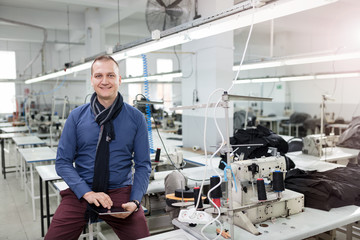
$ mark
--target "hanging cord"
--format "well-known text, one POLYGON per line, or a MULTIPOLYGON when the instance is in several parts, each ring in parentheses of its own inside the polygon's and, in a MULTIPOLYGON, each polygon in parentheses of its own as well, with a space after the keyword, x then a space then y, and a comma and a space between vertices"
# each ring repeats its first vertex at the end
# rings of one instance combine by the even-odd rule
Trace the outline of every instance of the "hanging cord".
POLYGON ((70 47, 70 25, 69 10, 69 5, 67 5, 67 22, 68 38, 68 51, 69 63, 71 62, 70 47))
MULTIPOLYGON (((218 216, 206 224, 202 227, 201 232, 202 236, 206 239, 209 239, 205 236, 204 231, 208 226, 214 222, 216 222, 220 224, 221 228, 220 233, 221 233, 223 228, 223 227, 219 220, 221 214, 220 210, 215 203, 211 200, 210 195, 211 191, 212 191, 217 187, 221 185, 222 179, 220 175, 216 172, 220 178, 220 180, 218 184, 211 189, 210 189, 208 193, 208 197, 210 201, 216 208, 218 212, 218 216)), ((241 67, 243 63, 248 46, 249 41, 252 33, 254 22, 254 16, 256 11, 255 6, 253 1, 252 0, 253 11, 251 24, 248 36, 244 50, 239 69, 237 72, 236 76, 227 92, 230 92, 234 85, 234 83, 238 77, 241 67)), ((210 102, 210 98, 215 92, 220 91, 224 92, 226 90, 222 89, 216 89, 209 97, 209 99, 207 105, 205 114, 204 135, 204 147, 206 162, 206 166, 207 164, 206 135, 207 115, 208 107, 210 102)), ((212 156, 213 158, 214 154, 216 154, 222 149, 225 144, 225 141, 217 122, 216 115, 216 109, 221 101, 223 99, 221 98, 220 98, 217 103, 215 108, 214 109, 214 118, 215 124, 220 135, 222 140, 222 142, 220 146, 215 152, 212 156)), ((200 192, 201 194, 204 183, 204 180, 201 185, 200 192)), ((219 234, 214 240, 220 238, 221 234, 219 234)), ((207 167, 205 170, 205 177, 207 173, 207 167)), ((210 164, 213 169, 212 161, 209 162, 212 164, 210 164)), ((196 208, 197 208, 199 201, 199 199, 196 206, 196 208)), ((235 236, 231 236, 232 238, 235 236)))
POLYGON ((118 27, 118 39, 119 37, 118 41, 118 45, 120 45, 121 41, 120 40, 120 0, 118 0, 117 3, 118 20, 118 25, 117 23, 118 27))

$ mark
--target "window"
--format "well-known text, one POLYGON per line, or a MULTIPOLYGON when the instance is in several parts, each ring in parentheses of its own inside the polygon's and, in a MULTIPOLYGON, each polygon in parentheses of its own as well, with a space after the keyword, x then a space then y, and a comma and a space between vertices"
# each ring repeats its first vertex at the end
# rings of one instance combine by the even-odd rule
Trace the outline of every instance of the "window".
POLYGON ((143 63, 141 58, 127 58, 126 61, 126 76, 129 77, 133 77, 142 76, 143 74, 143 63))
POLYGON ((15 94, 15 83, 8 83, 2 82, 4 83, 0 83, 0 100, 2 104, 0 104, 0 113, 14 113, 12 112, 16 111, 15 94))
MULTIPOLYGON (((141 58, 127 58, 126 61, 126 76, 129 77, 133 77, 142 76, 143 74, 143 63, 141 58)), ((131 104, 132 104, 134 99, 135 99, 136 95, 142 93, 142 84, 128 84, 128 103, 131 104)))
POLYGON ((16 63, 15 52, 13 51, 0 51, 0 79, 16 79, 16 63))

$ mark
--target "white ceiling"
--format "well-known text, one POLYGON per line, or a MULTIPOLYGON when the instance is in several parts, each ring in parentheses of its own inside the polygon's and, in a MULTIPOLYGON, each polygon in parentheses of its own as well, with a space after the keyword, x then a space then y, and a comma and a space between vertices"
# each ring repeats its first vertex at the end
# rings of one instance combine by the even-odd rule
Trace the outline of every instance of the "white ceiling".
MULTIPOLYGON (((145 12, 147 0, 104 0, 100 1, 96 0, 0 0, 0 18, 18 21, 43 27, 48 30, 48 42, 58 41, 63 43, 68 41, 67 33, 70 32, 70 42, 80 44, 84 44, 85 28, 85 13, 87 8, 98 8, 100 13, 100 18, 101 26, 104 27, 106 35, 106 44, 109 46, 115 46, 119 41, 118 30, 119 32, 118 18, 120 18, 120 43, 122 44, 150 36, 149 32, 146 25, 145 12), (120 14, 118 16, 118 4, 119 2, 120 14)), ((331 37, 340 38, 332 31, 337 31, 339 35, 350 34, 346 38, 350 40, 357 40, 352 48, 357 47, 357 43, 360 42, 359 14, 360 4, 360 0, 338 0, 338 2, 327 6, 275 20, 275 34, 287 33, 293 35, 310 35, 314 38, 324 38, 324 42, 329 42, 331 37)), ((43 38, 40 32, 32 31, 25 27, 11 24, 0 21, 0 40, 26 42, 41 42, 43 38)), ((334 40, 333 44, 326 44, 309 48, 305 46, 303 48, 299 47, 300 52, 290 51, 290 53, 294 54, 313 51, 322 51, 332 48, 339 48, 344 47, 338 45, 347 45, 349 42, 340 43, 334 40)), ((258 34, 269 34, 270 30, 270 23, 263 23, 255 26, 254 32, 258 34)), ((241 29, 234 32, 237 36, 244 31, 241 29)), ((244 36, 238 36, 238 38, 244 38, 244 36)), ((235 35, 235 45, 237 38, 235 35)))

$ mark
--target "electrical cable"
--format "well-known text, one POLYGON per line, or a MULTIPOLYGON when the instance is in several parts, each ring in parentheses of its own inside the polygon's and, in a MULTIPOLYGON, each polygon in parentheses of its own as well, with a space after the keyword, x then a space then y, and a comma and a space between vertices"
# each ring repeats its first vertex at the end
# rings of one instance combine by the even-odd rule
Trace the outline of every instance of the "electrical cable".
POLYGON ((84 104, 87 103, 87 98, 93 94, 91 93, 90 93, 86 95, 84 100, 84 104))
POLYGON ((173 46, 173 50, 177 60, 178 64, 178 71, 182 70, 181 69, 181 66, 179 57, 176 51, 176 46, 173 46))
MULTIPOLYGON (((155 123, 155 130, 156 130, 163 147, 168 159, 177 171, 182 174, 182 176, 188 180, 190 180, 198 182, 203 181, 203 179, 196 179, 189 177, 185 175, 181 172, 182 168, 186 165, 186 161, 185 164, 185 165, 179 167, 181 168, 178 168, 174 162, 172 160, 168 152, 167 153, 167 149, 164 142, 163 141, 163 140, 157 127, 155 123)), ((211 180, 209 179, 205 179, 205 181, 211 180)))
MULTIPOLYGON (((146 104, 146 114, 147 118, 148 136, 149 144, 150 148, 150 152, 153 153, 155 152, 153 145, 152 129, 151 118, 151 109, 149 104, 146 104)), ((143 67, 144 83, 144 94, 147 100, 148 98, 149 100, 149 87, 148 74, 147 59, 145 54, 141 54, 143 63, 143 67)))
POLYGON ((187 79, 190 78, 193 74, 194 70, 193 63, 193 55, 195 55, 191 53, 190 59, 191 61, 191 73, 190 71, 189 75, 180 77, 183 79, 187 79))
MULTIPOLYGON (((201 232, 202 236, 206 239, 210 239, 205 236, 204 231, 208 226, 214 222, 216 222, 220 223, 221 228, 220 232, 222 232, 223 227, 220 221, 218 221, 219 218, 221 214, 220 210, 215 203, 211 200, 210 195, 211 191, 212 191, 221 184, 222 180, 221 176, 215 171, 218 175, 220 179, 219 183, 211 189, 209 190, 208 195, 209 200, 217 210, 218 212, 218 216, 206 224, 202 227, 201 232)), ((239 69, 230 87, 227 92, 231 92, 230 91, 233 87, 235 82, 238 77, 241 67, 243 63, 248 46, 249 42, 252 32, 254 23, 255 7, 254 3, 252 0, 253 11, 251 24, 248 36, 246 43, 241 61, 239 67, 239 69)), ((204 149, 205 153, 206 165, 207 166, 207 161, 208 161, 207 157, 206 138, 207 116, 208 109, 210 102, 211 96, 218 91, 226 91, 223 89, 216 89, 210 94, 205 112, 204 136, 204 149)), ((219 104, 222 99, 220 98, 217 103, 214 109, 214 118, 216 127, 219 133, 222 140, 222 142, 220 146, 211 157, 210 159, 211 159, 222 149, 225 144, 224 136, 221 132, 217 123, 216 116, 216 110, 219 104)), ((204 181, 203 181, 200 188, 200 193, 202 192, 203 184, 204 186, 204 181)), ((220 233, 218 236, 214 238, 214 240, 219 238, 221 235, 220 233)), ((195 209, 197 208, 199 203, 199 198, 198 200, 195 209)), ((210 161, 210 165, 214 170, 212 163, 212 161, 210 161)), ((205 179, 207 172, 207 167, 205 169, 205 179)), ((235 236, 231 236, 232 238, 235 236)), ((232 183, 227 183, 230 184, 232 183)))

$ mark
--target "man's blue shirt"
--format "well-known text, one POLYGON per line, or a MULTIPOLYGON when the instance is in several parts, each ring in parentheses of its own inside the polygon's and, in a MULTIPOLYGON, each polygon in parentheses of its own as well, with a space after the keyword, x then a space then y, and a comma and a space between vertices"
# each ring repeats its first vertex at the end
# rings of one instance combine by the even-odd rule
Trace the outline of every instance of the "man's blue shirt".
MULTIPOLYGON (((120 113, 113 121, 115 135, 115 139, 110 142, 109 151, 110 149, 109 168, 110 172, 109 181, 109 189, 114 189, 127 186, 132 185, 132 190, 130 200, 136 200, 140 201, 147 190, 151 168, 147 128, 145 119, 142 113, 125 102, 120 113), (132 173, 133 159, 135 172, 136 173, 132 173)), ((92 111, 89 104, 85 104, 73 110, 66 121, 60 140, 57 153, 56 164, 56 170, 58 175, 62 177, 79 199, 87 192, 92 191, 91 188, 94 172, 94 167, 96 151, 100 131, 100 127, 94 120, 95 116, 92 111), (75 169, 73 164, 75 162, 75 169)))

